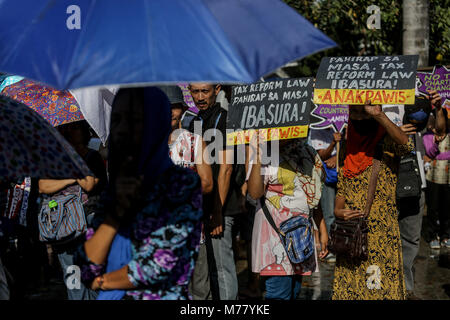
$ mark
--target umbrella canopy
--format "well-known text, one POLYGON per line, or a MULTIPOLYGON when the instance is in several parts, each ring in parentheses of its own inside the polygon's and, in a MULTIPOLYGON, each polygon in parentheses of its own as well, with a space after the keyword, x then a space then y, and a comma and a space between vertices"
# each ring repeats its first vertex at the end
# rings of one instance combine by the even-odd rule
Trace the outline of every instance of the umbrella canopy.
POLYGON ((125 1, 121 0, 40 0, 0 1, 0 71, 19 75, 49 84, 55 88, 66 89, 113 84, 171 83, 204 81, 227 83, 254 82, 289 62, 300 59, 310 54, 332 47, 336 44, 290 7, 279 0, 169 0, 162 1, 142 0, 125 1))
POLYGON ((69 178, 82 178, 88 175, 93 175, 83 160, 58 131, 35 112, 25 105, 17 102, 7 97, 0 96, 0 179, 6 181, 13 181, 27 177, 62 179, 69 178))
POLYGON ((85 88, 70 91, 74 98, 76 99, 85 118, 91 127, 96 133, 104 145, 105 145, 107 139, 110 131, 110 117, 115 94, 119 91, 119 86, 109 86, 105 87, 85 88))
POLYGON ((24 78, 20 76, 9 75, 5 75, 3 79, 0 79, 0 93, 4 88, 17 82, 18 82, 24 78))
POLYGON ((6 86, 0 94, 11 98, 28 106, 39 114, 53 126, 63 125, 64 124, 77 121, 84 120, 84 117, 77 102, 69 91, 60 91, 55 89, 27 79, 24 79, 10 85, 6 86))

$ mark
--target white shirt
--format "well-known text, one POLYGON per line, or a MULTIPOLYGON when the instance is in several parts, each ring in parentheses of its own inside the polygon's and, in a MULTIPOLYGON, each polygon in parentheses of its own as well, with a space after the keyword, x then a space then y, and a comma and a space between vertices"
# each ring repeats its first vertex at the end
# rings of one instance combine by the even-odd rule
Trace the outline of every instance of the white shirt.
MULTIPOLYGON (((310 129, 310 132, 308 140, 311 147, 312 146, 316 151, 318 150, 327 149, 333 141, 334 137, 333 136, 333 132, 334 132, 332 128, 327 128, 325 129, 310 129)), ((334 156, 336 153, 336 147, 334 147, 331 156, 334 156)))
POLYGON ((183 129, 176 129, 172 134, 172 135, 176 134, 177 136, 174 142, 169 145, 169 154, 174 164, 180 166, 190 168, 195 168, 195 160, 200 149, 200 136, 196 134, 192 133, 187 130, 183 129))
POLYGON ((398 126, 402 126, 403 124, 403 119, 405 112, 404 105, 382 105, 382 110, 391 121, 398 126))

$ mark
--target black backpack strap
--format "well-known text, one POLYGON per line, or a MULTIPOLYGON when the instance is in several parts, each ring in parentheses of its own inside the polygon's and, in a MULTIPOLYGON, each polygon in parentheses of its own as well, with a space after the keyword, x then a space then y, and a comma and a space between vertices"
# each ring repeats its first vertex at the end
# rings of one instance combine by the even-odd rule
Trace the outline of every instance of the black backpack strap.
POLYGON ((191 156, 191 160, 192 164, 196 165, 195 164, 195 145, 194 147, 195 142, 195 138, 194 133, 191 133, 190 144, 191 150, 190 148, 191 156))
POLYGON ((276 232, 284 237, 286 235, 278 229, 267 207, 265 203, 265 199, 266 198, 262 197, 259 199, 261 207, 263 210, 265 216, 269 223, 276 232))
POLYGON ((97 151, 92 149, 88 148, 88 151, 85 157, 85 162, 86 162, 93 156, 94 156, 97 151))

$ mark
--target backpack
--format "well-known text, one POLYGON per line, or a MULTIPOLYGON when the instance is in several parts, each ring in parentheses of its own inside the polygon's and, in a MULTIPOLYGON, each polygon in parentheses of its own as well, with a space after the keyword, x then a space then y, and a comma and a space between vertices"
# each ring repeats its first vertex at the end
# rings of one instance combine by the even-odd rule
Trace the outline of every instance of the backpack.
POLYGON ((59 195, 43 199, 41 208, 38 215, 39 237, 40 241, 50 243, 66 243, 77 238, 82 235, 87 231, 87 224, 83 206, 81 199, 81 195, 82 191, 80 186, 78 194, 59 195))

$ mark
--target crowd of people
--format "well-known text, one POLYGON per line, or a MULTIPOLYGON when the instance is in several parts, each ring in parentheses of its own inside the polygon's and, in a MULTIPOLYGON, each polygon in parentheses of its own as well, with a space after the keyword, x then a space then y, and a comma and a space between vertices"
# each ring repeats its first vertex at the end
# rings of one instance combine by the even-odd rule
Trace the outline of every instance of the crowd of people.
POLYGON ((169 86, 120 89, 113 102, 108 147, 92 148, 95 137, 87 122, 81 121, 59 126, 58 130, 86 162, 93 174, 82 179, 53 180, 24 178, 20 181, 1 181, 0 299, 23 299, 27 285, 49 286, 51 277, 59 274, 54 267, 58 261, 69 300, 161 299, 228 300, 251 298, 271 300, 290 300, 298 298, 303 277, 319 271, 319 261, 335 264, 333 300, 414 299, 414 262, 422 235, 433 250, 450 246, 450 122, 438 92, 432 91, 425 97, 416 97, 416 105, 350 105, 348 124, 342 133, 326 130, 309 129, 308 139, 282 140, 272 148, 272 155, 279 159, 278 164, 261 162, 261 151, 270 143, 253 139, 245 148, 245 163, 239 163, 237 147, 226 147, 227 110, 230 93, 229 87, 207 83, 191 83, 189 89, 199 113, 195 115, 189 112, 180 87, 169 86), (45 243, 40 240, 37 217, 42 205, 61 195, 78 195, 83 206, 88 228, 80 237, 59 243, 45 243), (375 162, 379 165, 372 204, 367 216, 367 259, 361 260, 330 252, 328 247, 332 226, 336 219, 347 220, 363 217, 375 162), (299 264, 291 261, 276 228, 272 226, 271 219, 277 227, 292 217, 303 217, 310 222, 314 238, 314 252, 299 264), (248 271, 246 288, 239 289, 235 258, 237 234, 246 244, 248 271), (15 193, 27 180, 29 185, 26 205, 18 208, 16 196, 23 202, 24 192, 15 193), (400 193, 399 186, 416 183, 418 191, 416 195, 400 193), (373 284, 367 284, 371 269, 377 276, 373 284), (79 269, 79 279, 74 279, 74 267, 79 269), (39 266, 27 271, 26 265, 39 266))

